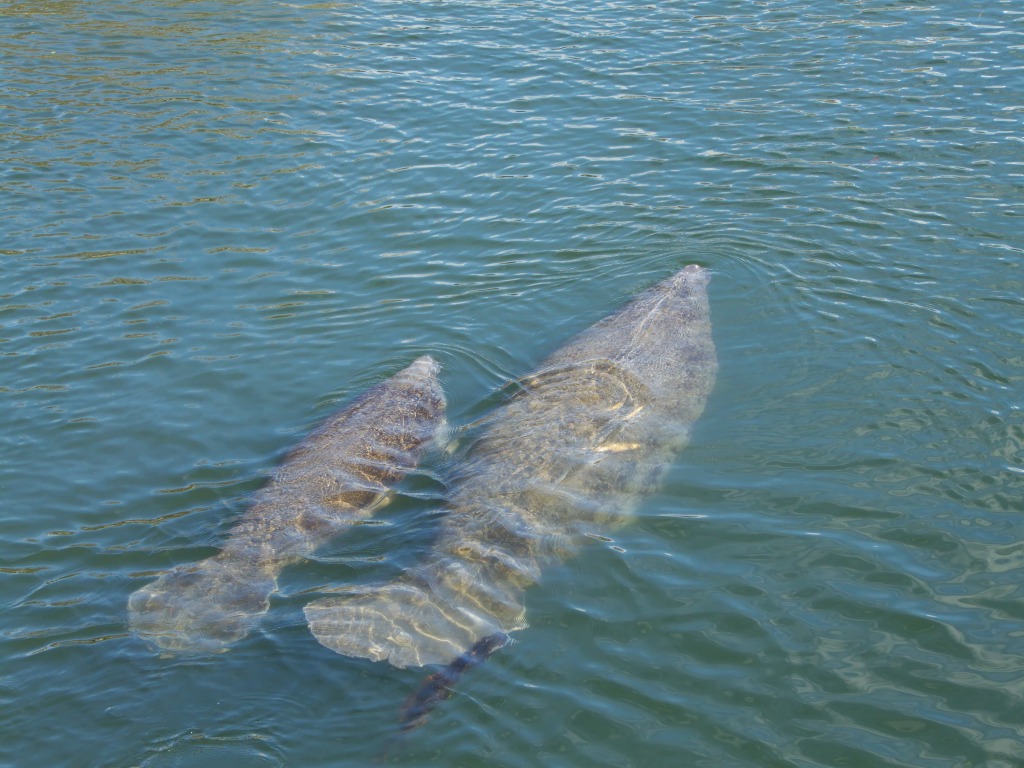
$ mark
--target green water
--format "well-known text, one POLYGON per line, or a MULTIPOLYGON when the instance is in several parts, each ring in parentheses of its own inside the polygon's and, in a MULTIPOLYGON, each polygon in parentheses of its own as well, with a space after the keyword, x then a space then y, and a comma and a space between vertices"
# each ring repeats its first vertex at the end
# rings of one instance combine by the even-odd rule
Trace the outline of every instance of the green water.
POLYGON ((1024 764, 1024 311, 1024 9, 1010 0, 953 2, 439 2, 36 2, 0 2, 0 764, 14 766, 362 766, 377 758, 394 765, 1014 768, 1024 764), (261 628, 223 655, 163 658, 127 632, 126 597, 168 567, 212 555, 276 462, 322 417, 425 352, 441 361, 453 426, 479 419, 501 402, 506 382, 637 292, 689 262, 707 266, 720 376, 706 413, 659 494, 644 503, 638 522, 549 573, 528 595, 528 628, 464 681, 428 724, 394 744, 398 709, 424 673, 337 656, 311 638, 301 608, 331 587, 393 576, 427 550, 443 504, 446 458, 435 456, 372 524, 286 571, 261 628))

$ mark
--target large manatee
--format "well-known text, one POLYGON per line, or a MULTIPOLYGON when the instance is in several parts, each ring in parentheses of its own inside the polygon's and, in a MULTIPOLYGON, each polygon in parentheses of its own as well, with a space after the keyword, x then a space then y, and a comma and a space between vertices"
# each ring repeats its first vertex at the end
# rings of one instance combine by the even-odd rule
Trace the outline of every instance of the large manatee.
POLYGON ((136 634, 164 649, 178 651, 218 651, 247 635, 255 621, 268 610, 270 596, 277 589, 277 576, 285 566, 309 556, 318 547, 354 523, 370 516, 387 491, 416 465, 424 449, 444 421, 445 401, 438 379, 439 365, 426 355, 392 377, 379 384, 331 417, 288 454, 242 517, 219 554, 197 563, 179 566, 132 594, 128 603, 130 623, 136 634))
MULTIPOLYGON (((308 604, 304 611, 313 634, 324 646, 346 655, 387 661, 398 667, 449 663, 440 684, 500 646, 507 633, 525 626, 524 593, 546 567, 571 555, 588 535, 600 534, 629 520, 641 496, 655 490, 677 451, 687 442, 690 427, 701 414, 718 371, 706 291, 708 272, 693 264, 656 285, 549 356, 536 372, 522 380, 522 391, 497 411, 454 478, 447 514, 437 542, 428 557, 393 583, 355 588, 308 604)), ((437 695, 430 677, 412 707, 430 708, 437 695)))

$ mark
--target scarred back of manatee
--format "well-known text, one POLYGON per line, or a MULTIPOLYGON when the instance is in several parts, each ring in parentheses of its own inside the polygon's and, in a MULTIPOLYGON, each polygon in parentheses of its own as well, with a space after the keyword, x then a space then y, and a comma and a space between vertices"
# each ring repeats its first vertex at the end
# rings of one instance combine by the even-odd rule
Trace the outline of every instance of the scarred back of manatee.
POLYGON ((320 642, 339 653, 381 660, 399 667, 449 663, 488 636, 501 636, 525 626, 525 588, 540 578, 543 569, 573 553, 584 536, 627 521, 640 496, 655 489, 675 453, 686 442, 690 426, 702 412, 718 370, 706 291, 708 273, 694 264, 656 285, 549 356, 534 373, 522 379, 522 389, 495 413, 454 474, 447 514, 437 541, 423 563, 392 584, 354 587, 349 593, 312 602, 304 609, 311 629, 320 642))

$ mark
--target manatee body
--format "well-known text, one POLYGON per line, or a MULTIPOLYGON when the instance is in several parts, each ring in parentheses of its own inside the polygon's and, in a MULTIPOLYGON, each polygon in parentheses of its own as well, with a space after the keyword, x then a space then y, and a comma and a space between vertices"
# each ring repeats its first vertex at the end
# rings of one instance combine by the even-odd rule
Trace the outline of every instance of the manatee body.
POLYGON ((344 595, 314 601, 304 608, 312 632, 323 645, 345 655, 388 661, 398 667, 451 663, 489 636, 498 637, 525 626, 524 593, 546 567, 571 555, 588 535, 603 533, 629 520, 641 496, 656 489, 678 450, 686 444, 690 427, 701 414, 718 372, 706 290, 709 274, 693 264, 656 285, 555 352, 521 383, 524 389, 499 409, 455 476, 447 514, 437 542, 426 560, 392 583, 353 589, 344 595))
POLYGON ((438 378, 439 365, 427 355, 365 393, 349 406, 333 415, 286 456, 229 536, 221 553, 197 563, 179 566, 132 594, 128 602, 130 626, 139 636, 169 651, 218 651, 245 636, 258 618, 268 610, 270 596, 277 589, 277 576, 285 566, 310 556, 318 547, 359 520, 369 517, 391 487, 416 466, 425 448, 444 421, 445 401, 438 378))

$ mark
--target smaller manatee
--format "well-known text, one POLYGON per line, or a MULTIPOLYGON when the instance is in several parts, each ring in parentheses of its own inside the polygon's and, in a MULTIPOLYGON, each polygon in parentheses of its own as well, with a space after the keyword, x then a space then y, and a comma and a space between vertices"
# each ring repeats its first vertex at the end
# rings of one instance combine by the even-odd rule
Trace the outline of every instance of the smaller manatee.
POLYGON ((277 576, 285 566, 310 556, 321 545, 360 520, 370 517, 390 488, 417 465, 427 445, 444 424, 445 401, 438 377, 439 366, 430 356, 423 356, 331 417, 287 455, 231 533, 222 551, 208 560, 178 566, 131 595, 127 604, 132 631, 166 651, 216 652, 245 637, 268 608, 270 595, 277 589, 277 576))

